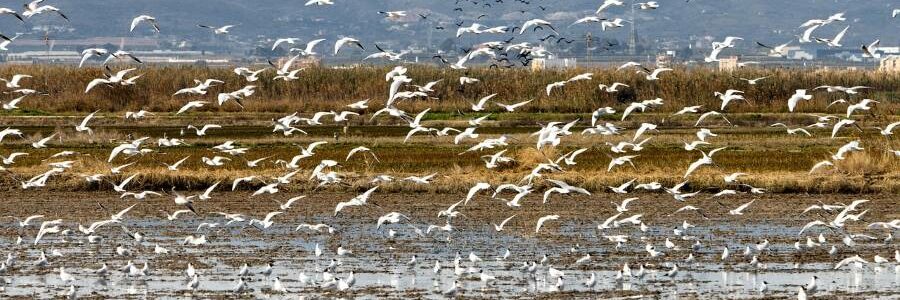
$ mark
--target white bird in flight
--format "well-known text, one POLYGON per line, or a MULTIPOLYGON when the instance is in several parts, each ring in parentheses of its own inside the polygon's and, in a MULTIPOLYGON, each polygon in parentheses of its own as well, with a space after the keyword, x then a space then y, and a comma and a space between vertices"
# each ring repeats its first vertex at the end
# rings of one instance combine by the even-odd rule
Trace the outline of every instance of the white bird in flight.
POLYGON ((230 29, 236 26, 237 25, 226 25, 218 27, 200 24, 201 25, 196 25, 199 27, 209 29, 216 35, 224 35, 230 33, 230 29))
POLYGON ((537 222, 535 229, 535 233, 539 233, 540 230, 543 226, 545 222, 552 220, 557 220, 561 217, 558 215, 548 215, 546 216, 540 217, 537 222))
POLYGON ((155 17, 154 17, 147 15, 142 15, 135 17, 132 21, 130 27, 130 32, 133 32, 136 27, 142 22, 145 22, 152 26, 154 30, 158 33, 160 32, 159 24, 158 23, 155 17))
POLYGON ((349 37, 345 37, 340 39, 335 42, 333 55, 337 55, 340 50, 346 45, 354 45, 358 47, 362 50, 365 51, 365 47, 360 43, 360 41, 354 38, 349 37))

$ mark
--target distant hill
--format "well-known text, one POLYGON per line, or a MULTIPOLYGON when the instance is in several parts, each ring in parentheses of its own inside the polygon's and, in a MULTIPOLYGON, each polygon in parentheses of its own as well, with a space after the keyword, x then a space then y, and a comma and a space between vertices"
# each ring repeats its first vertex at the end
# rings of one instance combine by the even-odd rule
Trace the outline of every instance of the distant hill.
MULTIPOLYGON (((354 36, 368 42, 383 41, 400 46, 426 43, 430 31, 433 45, 455 35, 457 21, 463 21, 466 26, 474 21, 491 26, 519 26, 525 19, 538 18, 550 19, 566 38, 580 38, 589 30, 597 37, 609 37, 626 40, 629 33, 627 27, 605 32, 601 31, 598 24, 568 27, 575 19, 592 14, 601 1, 569 0, 531 0, 529 5, 512 0, 480 0, 474 2, 441 0, 334 0, 334 6, 304 7, 305 0, 154 0, 107 0, 73 1, 46 0, 64 11, 72 20, 69 24, 50 14, 34 17, 26 26, 10 16, 0 17, 0 33, 27 32, 34 37, 44 34, 30 28, 41 25, 71 26, 72 31, 52 33, 54 39, 101 36, 154 36, 146 27, 131 35, 127 30, 132 17, 148 13, 158 18, 163 31, 161 38, 171 40, 205 41, 211 39, 211 33, 195 26, 199 24, 217 25, 236 24, 231 38, 247 47, 265 38, 294 36, 309 40, 315 37, 333 38, 339 35, 354 36), (391 22, 378 14, 379 10, 410 10, 409 17, 391 22), (434 30, 441 25, 446 30, 434 30), (429 19, 423 20, 420 13, 429 19), (482 14, 488 15, 476 20, 482 14)), ((824 18, 836 12, 846 12, 848 22, 828 26, 817 31, 821 36, 830 38, 848 24, 852 26, 843 44, 853 47, 880 37, 884 44, 895 45, 900 42, 900 18, 890 19, 891 8, 900 6, 896 1, 878 0, 689 0, 659 0, 661 9, 636 12, 638 33, 643 41, 686 40, 692 37, 710 36, 720 39, 730 35, 748 38, 747 47, 757 40, 772 43, 786 42, 801 32, 797 26, 810 18, 824 18)), ((631 20, 630 6, 610 8, 603 16, 631 20)), ((480 41, 505 39, 509 36, 468 37, 462 44, 480 41)), ((549 32, 541 32, 516 38, 521 41, 533 41, 549 32)))

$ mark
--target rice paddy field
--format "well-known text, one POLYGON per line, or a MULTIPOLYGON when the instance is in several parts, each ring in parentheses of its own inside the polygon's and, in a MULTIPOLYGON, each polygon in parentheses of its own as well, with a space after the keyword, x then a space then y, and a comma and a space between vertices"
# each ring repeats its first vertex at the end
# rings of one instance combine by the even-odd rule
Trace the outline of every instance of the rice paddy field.
POLYGON ((171 96, 174 90, 195 85, 193 79, 234 78, 230 70, 193 67, 139 69, 148 85, 99 87, 86 95, 82 86, 102 70, 59 66, 0 67, 0 76, 28 71, 35 89, 48 94, 26 96, 19 109, 0 112, 0 128, 16 128, 23 134, 2 138, 0 156, 25 152, 0 170, 0 216, 9 216, 0 228, 0 279, 2 299, 77 297, 90 299, 191 298, 211 299, 356 298, 702 299, 796 298, 797 290, 815 276, 819 286, 810 296, 831 299, 894 298, 900 291, 900 269, 890 220, 899 219, 900 159, 894 152, 900 145, 874 127, 898 121, 900 78, 879 73, 842 71, 747 70, 734 73, 679 69, 662 81, 648 82, 630 72, 607 70, 531 71, 474 69, 463 72, 411 66, 408 76, 442 81, 430 98, 401 100, 397 105, 412 116, 428 108, 419 125, 428 128, 473 128, 478 137, 459 140, 429 132, 410 135, 409 118, 372 117, 383 104, 389 84, 383 77, 389 68, 365 67, 350 69, 308 68, 301 79, 288 85, 263 78, 242 106, 212 104, 181 114, 173 113, 190 100, 216 101, 216 94, 242 88, 231 83, 213 87, 207 95, 171 96), (289 136, 273 131, 276 120, 290 114, 308 118, 320 111, 345 111, 347 104, 369 98, 371 107, 339 124, 327 117, 317 126, 295 125, 299 132, 289 136), (818 91, 791 113, 785 103, 795 90, 826 83, 874 87, 858 96, 818 91), (745 86, 747 100, 720 110, 720 102, 712 93, 742 84, 738 78, 772 75, 757 86, 745 86), (845 118, 846 104, 828 105, 841 98, 879 100, 871 110, 854 113, 854 124, 832 132, 834 121, 845 118), (552 122, 573 123, 557 146, 537 147, 535 134, 552 122), (535 100, 513 113, 491 105, 485 111, 471 112, 471 103, 493 92, 500 103, 535 100), (587 71, 596 73, 590 83, 575 82, 547 97, 543 86, 587 71), (522 185, 535 192, 519 198, 514 192, 466 192, 481 182, 493 188, 505 184, 522 185), (847 225, 803 227, 813 221, 841 219, 848 204, 861 207, 847 225), (624 105, 660 97, 664 104, 623 117, 624 105), (59 219, 58 232, 42 236, 44 225, 18 223, 27 215, 41 215, 39 223, 59 219), (544 194, 556 185, 552 179, 585 189, 588 194, 544 194), (698 122, 699 114, 674 114, 691 104, 722 113, 698 122), (143 151, 110 157, 112 148, 143 139, 143 151), (856 266, 834 266, 852 255, 890 260, 856 266), (600 92, 597 83, 624 82, 636 88, 617 93, 600 92), (25 185, 60 164, 69 164, 37 188, 25 185), (686 168, 721 146, 713 161, 687 176, 686 168), (832 157, 852 141, 861 141, 865 151, 851 151, 841 160, 832 157), (375 191, 361 207, 337 208, 367 191, 375 191), (590 134, 593 122, 618 128, 616 134, 590 134), (83 227, 111 216, 117 222, 92 232, 83 227), (91 134, 72 130, 92 111, 91 134), (501 150, 511 160, 489 168, 488 158, 501 150), (327 184, 318 176, 325 161, 337 179, 327 184), (198 197, 178 216, 180 194, 198 197), (592 112, 607 105, 618 110, 592 121, 592 112), (502 139, 503 147, 473 149, 476 143, 502 139), (125 112, 144 109, 150 113, 140 120, 125 119, 125 112), (401 221, 376 224, 383 215, 402 212, 401 221), (492 79, 460 87, 458 76, 492 79), (640 143, 644 149, 618 152, 621 142, 640 143), (138 200, 115 190, 157 193, 138 200), (565 166, 530 176, 541 163, 565 166), (713 133, 689 151, 701 128, 713 133), (584 149, 571 164, 558 160, 576 149, 584 149), (629 164, 610 166, 615 157, 634 155, 629 164), (200 136, 188 125, 198 126, 217 124, 200 136), (246 152, 227 154, 219 148, 224 143, 246 152), (371 150, 348 157, 348 153, 361 145, 371 150), (791 134, 775 123, 809 132, 791 134), (657 124, 656 130, 635 133, 646 124, 657 124), (218 156, 222 163, 214 166, 202 160, 218 156), (160 140, 181 139, 181 145, 169 146, 160 140), (407 179, 432 175, 427 184, 407 179), (61 280, 62 268, 78 280, 61 280), (260 192, 276 181, 277 193, 260 192), (42 149, 31 144, 51 136, 42 149), (637 184, 658 185, 656 189, 636 189, 637 184), (824 126, 813 126, 826 116, 833 116, 824 126), (557 216, 536 227, 535 219, 557 216), (485 121, 475 127, 469 121, 483 116, 485 121), (823 161, 833 161, 833 166, 812 168, 823 161), (728 183, 726 175, 747 173, 728 183), (438 213, 448 208, 452 220, 438 213), (323 141, 309 154, 308 146, 323 141), (199 275, 185 275, 189 267, 199 275))
MULTIPOLYGON (((602 122, 613 122, 625 128, 634 128, 645 122, 655 122, 668 118, 659 132, 646 135, 650 140, 631 166, 607 169, 613 153, 609 149, 621 141, 632 141, 630 131, 617 136, 579 134, 590 124, 590 115, 522 113, 499 114, 476 131, 482 139, 509 137, 508 153, 515 161, 489 171, 481 157, 500 151, 467 151, 474 142, 455 144, 453 136, 439 137, 422 134, 405 139, 410 127, 391 121, 381 125, 377 120, 370 123, 364 113, 359 122, 341 126, 330 125, 299 127, 309 134, 286 137, 271 131, 271 119, 281 117, 277 114, 198 113, 190 116, 153 116, 139 122, 126 121, 117 113, 106 113, 97 117, 93 135, 71 134, 66 129, 81 117, 3 116, 0 121, 25 132, 25 138, 4 141, 5 152, 31 151, 30 155, 19 158, 8 168, 7 184, 45 172, 50 156, 63 150, 80 153, 74 161, 82 175, 100 173, 127 162, 129 172, 108 177, 112 183, 137 172, 134 184, 143 190, 177 189, 199 189, 217 182, 230 182, 236 178, 259 174, 275 177, 286 171, 274 161, 290 159, 309 144, 318 141, 328 142, 316 148, 316 158, 300 162, 301 169, 308 173, 323 159, 336 160, 345 179, 340 185, 323 188, 335 190, 359 190, 377 175, 388 174, 398 178, 437 173, 433 184, 423 186, 401 182, 387 182, 383 189, 400 192, 463 192, 476 182, 503 183, 520 181, 536 164, 552 160, 577 148, 587 148, 576 166, 554 175, 595 192, 609 192, 608 186, 617 186, 632 179, 642 182, 657 181, 667 186, 679 183, 686 167, 701 156, 684 150, 685 144, 695 140, 694 118, 655 113, 638 115, 620 123, 612 115, 602 122), (151 143, 162 137, 183 138, 187 145, 158 149, 125 161, 108 162, 109 149, 123 142, 140 137, 149 137, 151 143), (536 150, 531 134, 552 119, 580 120, 561 147, 536 150), (229 163, 212 169, 200 161, 200 157, 211 157, 222 154, 211 148, 227 141, 252 149, 245 155, 229 156, 229 163), (198 137, 185 125, 222 124, 223 129, 210 129, 206 135, 198 137), (369 147, 375 155, 346 160, 347 152, 360 145, 369 147), (57 143, 51 140, 50 147, 29 151, 30 143, 55 133, 57 143), (184 157, 191 157, 175 172, 167 170, 163 163, 172 164, 184 157), (267 157, 257 168, 247 168, 245 162, 267 157)), ((879 135, 871 126, 897 119, 891 116, 882 116, 860 121, 858 129, 846 130, 846 136, 832 140, 830 128, 810 129, 812 136, 786 134, 784 129, 764 126, 777 121, 797 127, 816 122, 816 116, 804 114, 733 114, 727 123, 721 119, 709 121, 704 127, 718 133, 708 142, 727 146, 728 151, 718 154, 715 167, 701 169, 692 177, 691 186, 714 193, 719 190, 739 187, 724 185, 722 176, 735 172, 749 173, 741 179, 746 183, 776 193, 895 193, 900 191, 900 162, 889 150, 898 148, 896 143, 879 135), (834 167, 809 172, 817 162, 827 160, 846 141, 868 140, 872 151, 854 153, 834 167)), ((429 127, 467 127, 466 120, 487 114, 464 115, 450 113, 423 121, 429 127)), ((63 174, 50 188, 93 190, 105 188, 97 183, 88 183, 75 174, 63 174)), ((317 183, 301 181, 283 188, 300 191, 314 189, 317 183)), ((239 187, 243 189, 256 189, 263 185, 261 180, 239 187)), ((55 161, 71 160, 64 157, 55 161)))

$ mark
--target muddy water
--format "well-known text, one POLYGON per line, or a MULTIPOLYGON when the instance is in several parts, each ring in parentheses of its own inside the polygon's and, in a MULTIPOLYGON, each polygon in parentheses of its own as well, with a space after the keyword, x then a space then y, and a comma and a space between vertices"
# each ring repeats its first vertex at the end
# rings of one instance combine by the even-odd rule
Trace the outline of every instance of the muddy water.
POLYGON ((9 204, 1 214, 20 216, 41 213, 48 219, 63 218, 62 228, 74 231, 70 235, 50 234, 34 246, 37 224, 22 229, 11 219, 4 223, 0 237, 0 255, 13 254, 17 261, 0 275, 1 295, 45 298, 64 293, 72 284, 80 298, 183 298, 286 298, 328 296, 383 298, 444 298, 443 292, 458 282, 457 295, 472 297, 568 298, 572 297, 725 298, 795 297, 798 289, 816 275, 819 279, 816 295, 849 298, 889 297, 900 292, 900 269, 893 258, 897 243, 884 240, 887 231, 864 228, 868 222, 889 220, 898 216, 887 207, 897 200, 887 196, 828 198, 794 195, 741 196, 720 201, 727 206, 735 206, 752 198, 758 201, 741 216, 730 216, 714 201, 698 199, 688 203, 704 210, 709 219, 691 213, 669 214, 683 205, 662 194, 643 194, 622 217, 640 213, 648 229, 645 233, 633 224, 599 231, 596 226, 615 213, 608 201, 619 201, 618 196, 566 197, 542 206, 539 198, 527 198, 517 210, 482 195, 458 210, 463 214, 452 221, 453 230, 424 233, 431 223, 442 227, 446 220, 435 215, 465 195, 374 194, 368 206, 347 208, 334 218, 334 205, 355 195, 323 193, 306 198, 275 218, 273 226, 261 230, 244 222, 225 225, 226 219, 211 212, 223 211, 261 218, 292 194, 250 199, 243 193, 223 194, 214 199, 196 203, 199 215, 183 214, 173 221, 162 219, 160 210, 171 212, 178 209, 169 197, 127 202, 107 193, 33 193, 9 192, 3 200, 9 204), (807 221, 827 218, 828 213, 799 215, 803 208, 819 201, 848 203, 855 198, 871 199, 860 208, 871 210, 869 216, 844 228, 847 233, 870 235, 872 240, 858 237, 853 248, 841 243, 842 235, 818 227, 802 237, 796 234, 807 221), (85 224, 102 219, 132 204, 137 204, 120 225, 146 236, 141 244, 134 241, 117 224, 96 230, 104 241, 91 244, 77 229, 77 223, 85 224), (890 263, 834 268, 836 261, 857 254, 870 261, 875 254, 890 259, 890 263), (322 288, 324 271, 341 279, 354 272, 355 283, 345 291, 322 288), (391 210, 403 213, 411 219, 376 229, 375 219, 391 210), (815 241, 820 233, 827 239, 823 245, 797 252, 793 244, 809 236, 815 241), (240 267, 249 263, 248 291, 234 295, 240 267), (199 289, 189 291, 184 270, 189 262, 199 271, 199 289), (299 223, 325 223, 336 229, 334 233, 294 230, 299 223), (131 276, 121 270, 130 260, 139 267, 148 262, 147 276, 131 276), (560 214, 560 220, 547 222, 539 234, 533 233, 537 217, 552 213, 560 214), (206 245, 182 245, 185 236, 206 236, 206 245), (516 217, 499 233, 491 225, 515 213, 516 217), (62 282, 57 272, 60 266, 77 278, 74 282, 62 282), (275 293, 270 289, 276 276, 288 290, 287 294, 275 293), (602 236, 627 235, 630 241, 618 246, 602 236), (643 264, 644 276, 618 274, 626 262, 635 274, 643 264), (644 249, 648 243, 665 254, 652 259, 644 249), (92 272, 105 262, 111 270, 108 276, 98 276, 92 272), (672 231, 685 221, 695 226, 676 236, 672 231), (42 249, 50 258, 47 266, 35 265, 42 249), (565 273, 561 282, 548 274, 550 267, 565 273), (481 272, 497 278, 488 285, 479 280, 481 272), (763 252, 755 250, 756 243, 767 240, 771 243, 763 252), (523 263, 539 263, 533 274, 522 268, 523 263), (262 273, 267 262, 274 264, 273 273, 267 276, 262 273), (170 250, 168 254, 153 253, 155 244, 170 250), (201 223, 220 223, 219 227, 196 229, 201 223), (590 288, 583 283, 594 273, 596 284, 590 288), (133 252, 125 255, 115 254, 116 245, 133 252), (335 253, 339 246, 353 252, 340 256, 335 253), (730 257, 721 260, 722 248, 729 247, 730 257), (834 244, 839 251, 833 256, 826 252, 834 244), (667 238, 677 246, 671 250, 664 245, 667 238), (677 263, 679 270, 673 277, 667 274, 677 263), (477 255, 482 261, 470 262, 469 253, 477 255), (437 261, 443 266, 437 274, 432 269, 437 261), (766 292, 758 292, 763 281, 768 283, 766 292), (749 264, 755 254, 762 265, 749 264), (458 254, 461 258, 458 269, 452 262, 458 254), (14 244, 19 234, 25 239, 21 245, 14 244), (505 249, 510 249, 510 256, 500 261, 505 249), (745 247, 753 249, 748 257, 743 254, 745 247), (314 254, 317 245, 322 251, 321 257, 314 254), (691 253, 695 261, 684 261, 691 253), (63 202, 69 213, 61 212, 63 202), (50 255, 57 250, 62 256, 50 255))

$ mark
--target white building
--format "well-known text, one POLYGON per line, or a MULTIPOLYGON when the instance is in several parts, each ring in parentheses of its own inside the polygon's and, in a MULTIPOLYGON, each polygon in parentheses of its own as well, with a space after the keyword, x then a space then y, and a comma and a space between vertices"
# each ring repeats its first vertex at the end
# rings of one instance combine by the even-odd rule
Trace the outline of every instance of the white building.
POLYGON ((896 55, 892 55, 882 59, 880 64, 879 71, 886 72, 896 73, 900 73, 900 56, 896 55))

